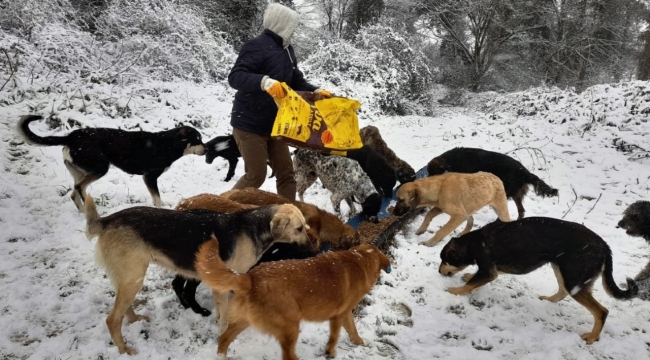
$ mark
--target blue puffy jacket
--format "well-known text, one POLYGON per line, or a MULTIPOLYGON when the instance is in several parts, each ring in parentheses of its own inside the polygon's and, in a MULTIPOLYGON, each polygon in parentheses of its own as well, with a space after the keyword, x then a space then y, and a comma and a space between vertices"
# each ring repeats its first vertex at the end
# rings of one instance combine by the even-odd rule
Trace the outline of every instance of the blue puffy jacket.
POLYGON ((315 91, 316 87, 308 83, 298 68, 296 58, 292 47, 282 48, 283 39, 272 31, 265 29, 263 33, 243 45, 235 64, 230 73, 228 79, 230 86, 238 90, 235 96, 231 117, 231 125, 235 128, 248 132, 266 135, 270 135, 277 112, 277 106, 272 97, 261 88, 261 80, 266 74, 271 78, 281 82, 286 82, 292 89, 300 91, 315 91))

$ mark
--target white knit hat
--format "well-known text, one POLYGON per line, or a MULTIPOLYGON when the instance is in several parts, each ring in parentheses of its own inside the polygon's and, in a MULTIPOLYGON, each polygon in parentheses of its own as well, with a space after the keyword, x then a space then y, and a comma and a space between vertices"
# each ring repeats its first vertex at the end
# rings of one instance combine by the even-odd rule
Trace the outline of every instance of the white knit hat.
POLYGON ((263 16, 263 27, 272 31, 284 39, 284 46, 288 45, 289 40, 293 34, 299 23, 299 14, 290 8, 278 3, 272 3, 267 6, 263 16))

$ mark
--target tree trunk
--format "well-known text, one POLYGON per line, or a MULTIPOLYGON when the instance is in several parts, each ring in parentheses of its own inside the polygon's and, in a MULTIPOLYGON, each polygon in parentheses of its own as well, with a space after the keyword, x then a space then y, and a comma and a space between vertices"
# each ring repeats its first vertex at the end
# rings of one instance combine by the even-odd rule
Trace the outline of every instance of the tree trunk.
POLYGON ((650 29, 645 32, 644 46, 638 57, 638 67, 637 80, 650 80, 650 29))

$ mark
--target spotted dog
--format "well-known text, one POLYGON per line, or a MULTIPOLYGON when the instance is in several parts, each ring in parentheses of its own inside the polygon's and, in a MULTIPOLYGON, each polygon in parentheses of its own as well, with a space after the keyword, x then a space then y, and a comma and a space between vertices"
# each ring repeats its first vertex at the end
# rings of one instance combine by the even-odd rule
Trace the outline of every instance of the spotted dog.
POLYGON ((340 201, 345 200, 350 208, 350 217, 357 214, 353 203, 354 199, 362 205, 362 214, 366 216, 369 221, 374 222, 378 221, 377 215, 380 210, 382 200, 369 177, 363 170, 357 161, 336 155, 327 155, 304 149, 298 149, 293 160, 299 198, 303 201, 305 191, 319 178, 324 186, 332 192, 331 199, 335 212, 340 215, 340 201))
POLYGON ((106 175, 111 164, 132 175, 141 175, 153 199, 154 206, 161 207, 162 203, 156 180, 179 158, 187 154, 205 155, 206 148, 201 139, 201 134, 193 127, 183 126, 162 132, 130 131, 107 128, 88 128, 75 130, 65 136, 48 136, 42 137, 32 132, 28 126, 31 122, 43 119, 42 115, 30 115, 21 117, 17 130, 27 144, 46 146, 63 145, 63 153, 64 163, 74 179, 74 187, 71 197, 79 211, 84 212, 83 201, 86 196, 86 189, 91 183, 106 175))

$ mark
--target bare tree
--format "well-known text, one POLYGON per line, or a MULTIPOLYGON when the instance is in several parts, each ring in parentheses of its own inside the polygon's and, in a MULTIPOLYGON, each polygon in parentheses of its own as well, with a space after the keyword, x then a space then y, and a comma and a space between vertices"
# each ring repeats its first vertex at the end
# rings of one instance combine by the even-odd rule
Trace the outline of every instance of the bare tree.
POLYGON ((353 0, 310 0, 310 4, 314 6, 319 13, 324 16, 324 25, 328 32, 335 37, 342 37, 349 14, 352 3, 353 0))
POLYGON ((442 44, 447 47, 453 47, 452 51, 458 53, 470 76, 469 83, 472 90, 477 91, 482 80, 492 65, 496 55, 498 55, 504 45, 531 28, 520 20, 526 16, 515 5, 516 0, 450 0, 446 1, 421 1, 421 10, 424 16, 428 21, 434 33, 442 39, 442 44))
MULTIPOLYGON (((645 31, 643 38, 644 38, 644 43, 643 48, 638 57, 637 79, 642 80, 650 80, 650 28, 645 31)), ((650 16, 648 16, 648 24, 650 24, 650 16)))

